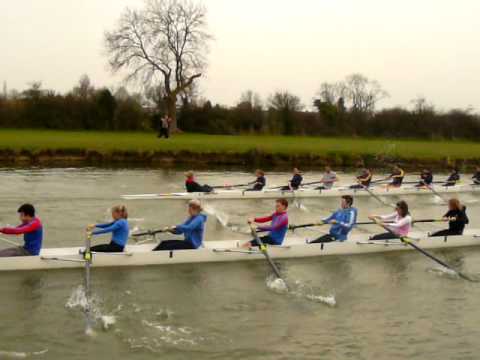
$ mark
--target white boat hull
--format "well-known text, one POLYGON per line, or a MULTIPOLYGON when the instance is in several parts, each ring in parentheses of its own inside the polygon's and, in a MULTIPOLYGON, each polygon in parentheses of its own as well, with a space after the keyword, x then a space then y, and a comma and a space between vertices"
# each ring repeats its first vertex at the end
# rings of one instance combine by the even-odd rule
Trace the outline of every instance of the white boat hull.
MULTIPOLYGON (((204 263, 262 260, 264 256, 260 253, 246 251, 239 248, 241 241, 216 241, 205 243, 205 247, 197 250, 192 250, 157 252, 151 252, 156 244, 128 246, 124 254, 94 254, 92 264, 93 268, 108 267, 132 267, 181 264, 204 263)), ((307 244, 305 238, 295 238, 287 239, 283 247, 269 247, 269 253, 273 259, 288 259, 327 256, 356 255, 412 250, 410 246, 400 243, 398 239, 387 242, 370 243, 367 235, 356 235, 344 243, 339 242, 323 244, 307 244)), ((81 247, 71 248, 44 249, 40 256, 30 257, 0 258, 0 271, 45 270, 76 268, 84 267, 80 253, 81 247)), ((456 236, 445 238, 431 238, 424 234, 412 234, 413 238, 420 239, 418 245, 427 250, 480 246, 480 230, 470 230, 462 236, 456 236)))
MULTIPOLYGON (((356 196, 371 196, 371 194, 363 189, 352 189, 339 187, 327 190, 302 189, 295 191, 266 190, 257 192, 237 190, 221 190, 211 193, 176 193, 154 194, 121 195, 124 200, 189 200, 193 199, 216 200, 264 199, 275 199, 280 197, 289 198, 317 198, 338 197, 346 195, 356 196)), ((434 195, 433 191, 426 189, 420 189, 413 186, 402 186, 404 187, 388 189, 385 187, 379 187, 371 188, 370 192, 378 196, 393 196, 416 195, 434 195)), ((436 193, 443 194, 470 193, 480 192, 480 186, 468 185, 459 185, 450 187, 446 187, 437 185, 433 187, 436 193)))

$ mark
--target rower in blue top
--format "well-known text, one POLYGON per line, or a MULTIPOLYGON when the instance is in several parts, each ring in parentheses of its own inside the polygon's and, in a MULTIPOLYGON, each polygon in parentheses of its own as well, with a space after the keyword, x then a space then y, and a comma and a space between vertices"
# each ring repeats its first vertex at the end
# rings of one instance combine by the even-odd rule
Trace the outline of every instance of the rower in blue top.
POLYGON ((353 207, 353 197, 347 195, 342 197, 341 202, 341 209, 335 212, 329 217, 323 220, 323 224, 332 224, 329 234, 324 235, 315 240, 309 243, 325 243, 338 241, 342 242, 347 240, 348 235, 355 226, 358 212, 356 208, 353 207))
POLYGON ((162 241, 153 251, 185 250, 197 249, 203 246, 203 241, 205 226, 208 217, 202 213, 202 206, 199 200, 191 200, 188 205, 188 209, 189 217, 183 224, 172 227, 164 228, 165 232, 169 232, 176 235, 184 234, 184 240, 172 240, 162 241))
POLYGON ((128 212, 125 206, 116 206, 111 209, 113 222, 102 224, 95 224, 87 226, 87 231, 95 236, 105 234, 112 233, 112 238, 110 244, 104 244, 91 247, 91 252, 116 253, 122 253, 128 241, 129 235, 128 212))

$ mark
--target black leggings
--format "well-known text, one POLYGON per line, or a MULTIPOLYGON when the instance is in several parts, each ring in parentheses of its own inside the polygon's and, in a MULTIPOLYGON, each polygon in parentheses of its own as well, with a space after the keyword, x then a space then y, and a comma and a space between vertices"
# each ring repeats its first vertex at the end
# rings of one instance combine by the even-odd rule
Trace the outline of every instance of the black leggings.
POLYGON ((358 190, 365 189, 365 187, 369 188, 369 186, 365 186, 360 184, 356 185, 354 185, 350 186, 350 189, 358 190))
POLYGON ((191 250, 195 249, 191 244, 185 241, 179 240, 169 240, 165 241, 162 241, 157 247, 152 250, 155 251, 161 251, 180 250, 191 250))
POLYGON ((310 244, 323 243, 328 243, 337 241, 334 236, 330 235, 331 234, 327 234, 320 237, 315 240, 311 241, 310 244))
POLYGON ((393 234, 389 232, 387 233, 379 234, 374 236, 369 239, 374 240, 384 240, 397 239, 401 238, 397 235, 393 234))
POLYGON ((110 242, 112 243, 98 245, 91 247, 91 251, 93 252, 106 253, 120 253, 124 251, 124 247, 121 246, 113 242, 110 242))
POLYGON ((449 229, 444 230, 438 231, 430 235, 430 237, 436 237, 453 236, 459 236, 463 234, 463 232, 453 231, 449 229))
MULTIPOLYGON (((260 240, 264 243, 262 244, 271 245, 277 245, 271 237, 267 235, 268 236, 264 236, 260 237, 260 240)), ((255 239, 251 241, 250 244, 253 247, 259 247, 260 245, 256 239, 255 239)))

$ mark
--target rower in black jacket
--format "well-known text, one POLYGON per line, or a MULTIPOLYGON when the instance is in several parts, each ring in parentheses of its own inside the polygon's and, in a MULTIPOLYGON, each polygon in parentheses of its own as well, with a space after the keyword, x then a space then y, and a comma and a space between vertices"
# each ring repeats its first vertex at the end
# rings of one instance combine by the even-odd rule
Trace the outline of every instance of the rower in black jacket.
POLYGON ((476 185, 480 185, 480 166, 478 166, 477 165, 476 170, 472 178, 473 180, 473 184, 476 185))
POLYGON ((457 168, 453 168, 452 171, 443 186, 449 187, 450 186, 455 186, 460 180, 460 176, 459 169, 457 168))
POLYGON ((444 215, 443 220, 449 222, 449 229, 438 231, 429 236, 435 237, 456 236, 463 235, 464 229, 467 224, 469 224, 469 220, 466 211, 466 207, 462 205, 458 199, 450 199, 448 203, 449 211, 444 215))
POLYGON ((423 170, 420 176, 420 180, 418 184, 415 186, 418 188, 423 188, 430 187, 433 183, 433 174, 430 170, 424 169, 426 170, 423 170))
POLYGON ((263 189, 266 185, 266 180, 264 171, 260 169, 257 169, 255 172, 256 180, 250 184, 254 186, 252 188, 247 190, 248 191, 262 191, 263 189))
POLYGON ((281 190, 284 191, 294 191, 299 189, 303 180, 303 178, 299 169, 298 168, 294 168, 293 171, 293 176, 291 180, 289 181, 289 185, 282 188, 281 190))
POLYGON ((213 191, 212 187, 208 185, 201 185, 195 181, 194 171, 189 171, 185 173, 186 179, 185 186, 188 193, 209 193, 213 191))

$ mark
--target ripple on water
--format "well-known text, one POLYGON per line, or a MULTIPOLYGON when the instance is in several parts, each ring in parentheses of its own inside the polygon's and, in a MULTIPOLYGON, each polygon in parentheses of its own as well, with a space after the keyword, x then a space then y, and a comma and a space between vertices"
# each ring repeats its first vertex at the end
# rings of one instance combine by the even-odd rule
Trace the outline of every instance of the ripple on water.
POLYGON ((172 324, 167 324, 160 322, 147 320, 143 319, 141 322, 144 332, 139 337, 130 337, 125 340, 132 350, 146 350, 150 352, 157 353, 164 351, 168 347, 172 347, 177 349, 186 350, 190 348, 197 348, 201 346, 207 346, 211 344, 218 344, 227 341, 219 336, 207 334, 201 330, 186 326, 180 326, 172 324))
POLYGON ((0 350, 0 359, 25 359, 34 357, 38 357, 44 355, 48 352, 48 349, 45 349, 37 352, 33 352, 27 353, 29 352, 24 352, 4 351, 0 350))

